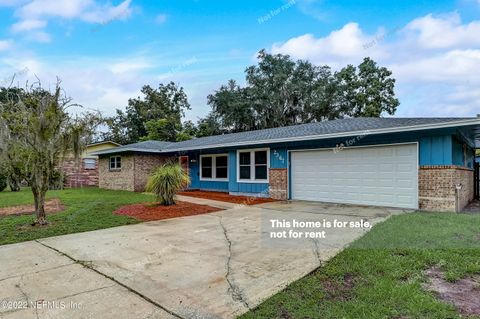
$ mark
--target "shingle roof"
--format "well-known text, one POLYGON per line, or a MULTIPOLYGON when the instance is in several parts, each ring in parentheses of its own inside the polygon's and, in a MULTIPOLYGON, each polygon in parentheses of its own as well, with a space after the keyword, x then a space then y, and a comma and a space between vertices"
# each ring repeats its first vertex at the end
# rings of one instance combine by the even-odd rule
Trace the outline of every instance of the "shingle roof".
POLYGON ((286 140, 294 138, 310 138, 315 136, 328 135, 370 131, 385 129, 417 127, 437 125, 458 122, 462 122, 466 120, 477 120, 476 124, 480 124, 480 118, 350 118, 336 120, 283 127, 253 131, 198 138, 171 144, 162 150, 164 151, 185 150, 206 148, 217 146, 226 146, 267 143, 274 141, 285 139, 286 140))
POLYGON ((157 141, 150 140, 152 141, 147 141, 130 144, 110 149, 100 151, 92 153, 91 155, 97 155, 110 154, 128 152, 139 152, 156 153, 160 153, 162 149, 171 144, 171 142, 157 141))
POLYGON ((336 137, 352 135, 364 133, 380 133, 388 131, 403 131, 425 129, 440 127, 443 125, 480 125, 480 118, 470 117, 472 118, 352 118, 305 124, 291 126, 245 132, 220 135, 193 139, 186 141, 174 143, 157 141, 151 141, 143 142, 127 145, 112 149, 95 153, 95 155, 108 154, 132 151, 158 153, 232 146, 245 145, 266 144, 272 142, 303 140, 336 137))

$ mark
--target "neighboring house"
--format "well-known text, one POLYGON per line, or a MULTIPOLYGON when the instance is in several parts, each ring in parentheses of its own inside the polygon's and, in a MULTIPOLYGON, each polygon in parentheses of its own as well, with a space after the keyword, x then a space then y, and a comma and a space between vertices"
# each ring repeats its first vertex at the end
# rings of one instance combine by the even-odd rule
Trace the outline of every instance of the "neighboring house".
POLYGON ((473 198, 473 169, 475 143, 479 141, 480 118, 352 118, 324 122, 199 138, 177 143, 153 141, 138 143, 96 153, 100 158, 99 185, 103 188, 143 191, 149 173, 157 166, 168 158, 178 158, 183 165, 188 168, 191 179, 190 189, 197 189, 228 192, 235 195, 267 196, 278 199, 290 199, 433 210, 460 210, 473 198))
POLYGON ((70 157, 65 160, 63 164, 63 171, 65 178, 65 187, 72 188, 90 186, 98 186, 99 175, 98 172, 99 165, 98 164, 98 156, 90 154, 92 153, 112 149, 120 146, 120 144, 110 141, 104 141, 87 145, 79 160, 76 161, 73 157, 70 157))

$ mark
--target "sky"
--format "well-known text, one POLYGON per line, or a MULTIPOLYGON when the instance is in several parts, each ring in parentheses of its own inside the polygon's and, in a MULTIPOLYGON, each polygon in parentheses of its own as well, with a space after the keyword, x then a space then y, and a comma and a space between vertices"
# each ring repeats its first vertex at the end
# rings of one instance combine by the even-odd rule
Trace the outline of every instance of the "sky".
POLYGON ((328 65, 337 70, 349 64, 357 65, 367 56, 393 71, 393 77, 397 79, 396 94, 400 101, 396 116, 476 116, 480 111, 480 0, 435 1, 419 0, 386 1, 308 0, 262 0, 226 1, 192 0, 125 1, 81 0, 0 0, 0 86, 9 86, 12 82, 21 86, 38 78, 44 87, 52 88, 59 77, 66 93, 86 110, 100 110, 105 116, 114 115, 117 108, 125 109, 129 98, 139 97, 141 86, 148 84, 156 88, 161 83, 175 82, 184 88, 189 98, 192 109, 186 113, 186 119, 195 121, 209 113, 207 97, 230 79, 245 83, 245 68, 256 63, 256 53, 263 48, 272 53, 287 54, 296 59, 306 59, 318 65, 328 65))

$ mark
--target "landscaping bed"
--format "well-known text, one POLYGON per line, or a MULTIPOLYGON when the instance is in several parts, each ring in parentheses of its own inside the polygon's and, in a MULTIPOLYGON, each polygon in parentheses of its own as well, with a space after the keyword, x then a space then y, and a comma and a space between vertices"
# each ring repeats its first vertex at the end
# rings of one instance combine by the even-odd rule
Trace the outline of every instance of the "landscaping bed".
POLYGON ((194 190, 196 191, 187 191, 181 192, 177 195, 181 195, 193 197, 220 201, 246 205, 254 205, 271 202, 278 201, 271 198, 266 198, 250 196, 237 196, 231 195, 226 192, 201 191, 194 190))
MULTIPOLYGON (((0 208, 0 217, 4 216, 17 215, 29 215, 35 213, 35 209, 34 205, 19 205, 15 206, 5 207, 0 208)), ((58 198, 53 198, 45 201, 45 210, 46 214, 52 214, 64 211, 65 207, 58 198)))
POLYGON ((130 216, 142 221, 151 221, 167 219, 171 218, 197 215, 221 211, 222 209, 209 206, 196 204, 187 202, 177 201, 175 205, 164 206, 157 204, 148 203, 134 204, 122 207, 116 210, 114 214, 130 216))

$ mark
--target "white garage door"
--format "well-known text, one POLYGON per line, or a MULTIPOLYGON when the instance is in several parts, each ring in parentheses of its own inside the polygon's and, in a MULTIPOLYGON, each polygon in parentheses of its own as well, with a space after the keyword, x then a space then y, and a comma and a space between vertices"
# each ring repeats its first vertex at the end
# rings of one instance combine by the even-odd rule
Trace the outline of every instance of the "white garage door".
POLYGON ((300 151, 292 152, 291 157, 292 199, 319 201, 339 203, 383 206, 407 208, 418 208, 418 163, 417 144, 374 147, 347 148, 336 152, 332 150, 300 151))

